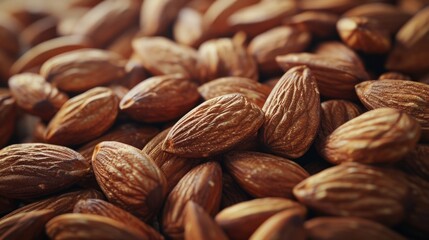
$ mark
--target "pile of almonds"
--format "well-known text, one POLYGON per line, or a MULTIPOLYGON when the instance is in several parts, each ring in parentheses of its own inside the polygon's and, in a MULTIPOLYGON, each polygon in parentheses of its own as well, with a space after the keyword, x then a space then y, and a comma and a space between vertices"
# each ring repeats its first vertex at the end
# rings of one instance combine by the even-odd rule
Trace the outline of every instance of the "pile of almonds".
POLYGON ((101 239, 272 240, 277 239, 372 240, 429 239, 429 9, 427 0, 63 0, 5 1, 0 3, 0 170, 0 239, 101 239))

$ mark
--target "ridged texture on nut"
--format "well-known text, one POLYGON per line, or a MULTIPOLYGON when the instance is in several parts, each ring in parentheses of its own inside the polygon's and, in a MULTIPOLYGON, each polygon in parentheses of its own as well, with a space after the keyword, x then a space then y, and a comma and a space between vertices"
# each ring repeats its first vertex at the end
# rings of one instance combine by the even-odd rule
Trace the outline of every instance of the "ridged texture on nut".
POLYGON ((346 217, 318 217, 310 220, 305 223, 305 227, 310 239, 315 240, 339 240, 348 239, 352 240, 365 239, 390 240, 405 240, 405 238, 392 230, 376 222, 360 218, 346 217))
POLYGON ((147 236, 127 225, 127 223, 117 221, 107 217, 88 214, 72 213, 70 214, 64 214, 51 219, 46 225, 46 232, 51 239, 83 239, 89 240, 93 239, 116 240, 120 239, 135 240, 147 239, 147 236))
POLYGON ((6 218, 0 221, 0 239, 8 239, 31 240, 41 236, 44 231, 44 227, 47 222, 54 216, 54 210, 46 209, 44 210, 34 211, 30 212, 17 214, 8 218, 6 218))
POLYGON ((45 120, 52 118, 55 114, 68 99, 67 95, 59 91, 56 87, 45 81, 43 77, 37 74, 29 73, 23 73, 21 74, 17 74, 10 78, 8 82, 10 91, 18 106, 31 114, 38 116, 45 120))
POLYGON ((170 193, 165 203, 162 218, 162 227, 164 232, 173 239, 183 239, 184 231, 184 211, 187 203, 191 200, 198 204, 209 214, 213 216, 218 210, 221 198, 222 182, 222 171, 220 165, 216 162, 211 161, 200 165, 194 168, 183 177, 170 193))
POLYGON ((228 94, 239 93, 243 95, 251 102, 257 105, 262 108, 271 90, 270 88, 249 78, 237 77, 223 77, 225 78, 220 78, 201 85, 198 89, 199 92, 203 97, 206 100, 228 94))
POLYGON ((165 140, 162 147, 163 150, 176 155, 195 158, 212 156, 227 151, 257 132, 263 121, 263 113, 260 108, 255 105, 248 100, 242 94, 230 94, 211 99, 203 103, 192 110, 183 117, 172 127, 165 140))
POLYGON ((43 64, 40 72, 47 80, 61 90, 68 92, 80 92, 88 90, 95 87, 104 85, 114 80, 123 78, 125 75, 125 71, 123 67, 122 58, 118 55, 112 52, 96 49, 82 49, 60 54, 50 59, 43 64))
POLYGON ((408 153, 414 149, 420 137, 421 131, 419 123, 413 118, 407 114, 391 108, 380 108, 365 113, 347 122, 336 129, 332 134, 327 137, 325 145, 321 150, 323 157, 332 163, 337 164, 345 162, 376 163, 393 162, 400 160, 408 153))
POLYGON ((265 121, 260 132, 260 138, 267 149, 276 154, 290 158, 297 158, 303 155, 308 150, 316 136, 320 120, 320 98, 315 76, 313 75, 313 71, 305 66, 298 66, 290 69, 280 80, 271 92, 263 108, 265 115, 265 121))
POLYGON ((0 147, 3 147, 9 140, 13 133, 15 128, 16 108, 16 103, 15 101, 7 90, 0 89, 0 126, 2 126, 0 129, 0 147))
POLYGON ((50 122, 46 129, 45 136, 46 141, 50 143, 65 145, 75 145, 83 143, 98 137, 110 128, 116 119, 118 111, 118 99, 110 89, 102 87, 96 87, 68 100, 61 108, 50 122))
POLYGON ((388 225, 395 225, 403 220, 409 199, 410 190, 406 184, 398 179, 396 179, 393 171, 388 172, 383 169, 356 163, 345 163, 343 164, 329 168, 317 174, 311 176, 299 184, 294 189, 294 194, 298 200, 308 207, 325 214, 337 216, 358 217, 373 220, 388 225))
POLYGON ((138 149, 126 144, 110 141, 99 143, 95 148, 92 160, 92 165, 98 183, 100 187, 105 194, 109 201, 145 220, 150 220, 153 216, 157 214, 163 202, 167 189, 165 176, 152 160, 138 149))
POLYGON ((326 41, 328 42, 323 42, 318 45, 314 51, 317 55, 338 59, 349 62, 354 64, 355 67, 359 67, 360 69, 364 69, 364 64, 363 62, 357 53, 346 45, 341 42, 333 41, 326 41))
POLYGON ((245 191, 256 197, 276 197, 293 198, 292 191, 295 185, 296 185, 309 176, 309 174, 297 164, 287 159, 269 154, 254 152, 232 152, 225 155, 224 163, 228 171, 245 191))
POLYGON ((122 99, 119 106, 121 110, 125 112, 131 117, 136 120, 146 122, 163 122, 173 120, 182 116, 194 107, 197 103, 200 97, 195 84, 184 78, 180 75, 167 75, 165 76, 159 76, 150 78, 140 83, 130 90, 122 99))
POLYGON ((277 57, 276 60, 284 70, 288 70, 295 66, 305 65, 310 68, 317 80, 317 84, 321 95, 329 98, 350 99, 357 99, 356 95, 354 91, 354 86, 364 80, 368 80, 369 78, 368 74, 361 68, 356 66, 356 64, 346 61, 318 54, 300 53, 295 53, 277 57))
POLYGON ((85 200, 81 200, 75 204, 73 211, 75 213, 93 214, 94 215, 104 216, 120 222, 125 223, 129 226, 139 231, 144 235, 146 235, 146 239, 151 240, 160 240, 164 238, 155 230, 150 226, 140 220, 131 214, 120 208, 110 203, 100 199, 87 199, 85 200))
POLYGON ((230 239, 243 240, 247 240, 260 225, 275 214, 285 210, 291 209, 299 211, 302 215, 304 217, 306 213, 306 208, 302 205, 294 201, 282 198, 259 198, 234 205, 224 209, 216 215, 215 220, 224 230, 230 239))
POLYGON ((90 168, 90 164, 78 153, 73 150, 66 147, 39 143, 29 143, 27 144, 19 144, 11 145, 0 150, 0 176, 2 176, 0 182, 0 195, 7 197, 21 199, 34 198, 49 194, 67 188, 79 180, 89 172, 90 168))

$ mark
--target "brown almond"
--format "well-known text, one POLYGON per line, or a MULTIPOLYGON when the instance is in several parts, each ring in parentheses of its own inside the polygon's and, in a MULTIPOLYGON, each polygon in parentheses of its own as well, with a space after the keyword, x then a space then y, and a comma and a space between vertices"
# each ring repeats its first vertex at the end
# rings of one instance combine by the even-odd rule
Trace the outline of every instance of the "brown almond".
POLYGON ((107 217, 117 221, 125 223, 129 226, 139 231, 146 236, 148 240, 159 240, 164 239, 157 231, 131 214, 120 208, 110 203, 100 199, 87 199, 85 200, 81 200, 74 205, 73 213, 77 213, 90 214, 107 217))
POLYGON ((17 74, 10 78, 8 82, 10 91, 18 106, 29 113, 40 117, 45 120, 50 120, 68 99, 68 96, 60 91, 49 83, 40 75, 32 73, 23 73, 21 74, 17 74))
POLYGON ((285 210, 291 209, 299 211, 304 218, 306 211, 304 206, 294 201, 281 198, 259 198, 234 205, 224 209, 216 215, 215 219, 228 236, 230 239, 243 240, 247 240, 261 224, 274 215, 285 210))
POLYGON ((207 100, 224 95, 228 94, 237 93, 244 95, 247 99, 261 108, 262 108, 271 90, 270 88, 249 78, 237 77, 224 77, 206 83, 200 86, 198 90, 202 97, 207 100))
POLYGON ((179 13, 176 21, 174 25, 173 30, 174 40, 178 43, 189 46, 196 47, 201 43, 203 37, 203 33, 202 26, 203 16, 200 12, 195 9, 188 7, 186 7, 181 9, 179 13))
POLYGON ((255 134, 263 122, 263 113, 260 108, 249 101, 242 94, 230 94, 214 98, 207 101, 198 106, 189 112, 174 125, 168 134, 162 146, 163 150, 176 155, 195 158, 212 156, 226 151, 232 148, 244 140, 255 134), (226 132, 230 134, 223 134, 226 132))
POLYGON ((335 216, 358 217, 376 221, 386 225, 394 225, 402 221, 406 212, 406 207, 409 202, 410 189, 406 184, 395 177, 393 170, 387 171, 381 168, 355 163, 345 163, 327 169, 306 179, 296 186, 293 191, 296 198, 305 205, 321 213, 335 216))
POLYGON ((366 0, 358 2, 354 0, 340 0, 342 1, 334 0, 315 1, 313 0, 301 0, 297 3, 300 10, 306 11, 310 10, 315 11, 324 11, 336 13, 340 13, 340 14, 364 2, 366 2, 366 0))
POLYGON ((63 36, 72 35, 73 32, 75 27, 78 24, 79 20, 92 8, 86 7, 74 7, 76 8, 71 8, 66 11, 67 12, 62 12, 62 15, 57 25, 57 31, 59 35, 63 36))
POLYGON ((412 80, 410 76, 397 72, 385 72, 379 76, 378 80, 412 80))
POLYGON ((289 158, 297 158, 302 156, 310 147, 316 136, 319 125, 320 117, 320 98, 315 76, 312 70, 305 66, 292 67, 288 72, 286 72, 271 92, 262 109, 265 114, 265 121, 260 131, 260 138, 265 147, 270 151, 289 158))
POLYGON ((6 14, 2 12, 2 14, 0 14, 0 37, 2 40, 0 43, 0 50, 9 56, 12 57, 16 56, 19 52, 20 46, 18 32, 20 29, 20 23, 9 14, 6 14))
POLYGON ((126 144, 112 141, 106 141, 96 145, 92 159, 92 166, 98 183, 109 201, 140 217, 145 220, 150 220, 159 210, 166 194, 167 188, 165 176, 152 160, 138 149, 126 144))
POLYGON ((415 149, 405 156, 405 158, 399 162, 398 163, 400 169, 405 171, 412 175, 418 176, 426 180, 427 181, 429 181, 429 160, 427 156, 429 156, 429 145, 418 144, 415 149))
POLYGON ((46 17, 34 22, 23 30, 20 35, 20 40, 29 46, 34 46, 43 42, 49 40, 58 36, 57 32, 57 28, 58 18, 51 16, 46 17))
POLYGON ((12 97, 9 91, 1 88, 0 91, 0 126, 2 126, 0 129, 0 147, 4 147, 11 137, 13 133, 15 128, 16 116, 16 103, 14 99, 12 97))
POLYGON ((324 56, 342 60, 347 61, 352 63, 357 67, 364 70, 364 64, 363 62, 356 52, 344 44, 340 42, 334 41, 329 41, 321 43, 320 43, 315 50, 316 54, 324 56))
POLYGON ((257 198, 268 197, 280 197, 293 199, 292 191, 295 186, 309 176, 309 174, 297 164, 287 159, 268 154, 255 152, 234 152, 226 154, 224 161, 227 170, 244 190, 257 198))
POLYGON ((50 122, 45 133, 46 142, 65 145, 74 145, 83 143, 98 137, 110 128, 115 120, 118 112, 118 99, 109 88, 98 87, 90 90, 68 100, 61 108, 50 122))
POLYGON ((126 113, 135 120, 146 122, 164 122, 176 119, 184 115, 196 105, 200 97, 196 85, 178 73, 174 75, 157 76, 145 80, 137 85, 128 92, 121 101, 119 105, 120 109, 126 113))
POLYGON ((185 230, 184 227, 184 213, 186 205, 189 201, 193 201, 201 206, 209 215, 213 216, 218 210, 221 198, 222 180, 222 173, 220 165, 216 162, 212 161, 200 165, 194 168, 185 175, 171 191, 165 203, 162 218, 162 227, 164 232, 172 239, 183 239, 185 230))
POLYGON ((8 218, 6 218, 0 221, 0 239, 10 239, 31 240, 35 238, 40 237, 44 231, 44 227, 47 222, 54 216, 53 210, 47 209, 45 210, 35 211, 24 213, 17 214, 8 218))
POLYGON ((106 49, 117 54, 126 59, 129 59, 133 53, 132 44, 132 40, 136 37, 139 30, 140 29, 136 26, 131 28, 131 27, 113 40, 107 47, 106 49))
POLYGON ((222 174, 222 194, 221 205, 221 209, 231 206, 244 201, 250 200, 251 198, 248 193, 245 192, 228 172, 224 171, 222 174))
POLYGON ((118 55, 108 51, 95 49, 84 49, 67 52, 56 56, 50 59, 43 64, 40 73, 43 76, 54 85, 61 90, 69 92, 82 92, 98 86, 104 85, 114 80, 123 78, 125 75, 122 58, 118 56, 118 55))
POLYGON ((68 148, 54 145, 38 143, 29 143, 27 144, 19 144, 11 145, 0 150, 0 174, 3 178, 0 182, 0 195, 7 197, 21 199, 40 197, 66 188, 70 186, 79 180, 89 172, 90 166, 88 162, 78 153, 68 148))
POLYGON ((327 38, 333 36, 336 32, 336 24, 338 20, 338 15, 331 13, 327 12, 315 11, 307 11, 297 14, 285 19, 283 22, 285 25, 290 26, 297 28, 302 29, 309 32, 317 37, 322 38, 327 38))

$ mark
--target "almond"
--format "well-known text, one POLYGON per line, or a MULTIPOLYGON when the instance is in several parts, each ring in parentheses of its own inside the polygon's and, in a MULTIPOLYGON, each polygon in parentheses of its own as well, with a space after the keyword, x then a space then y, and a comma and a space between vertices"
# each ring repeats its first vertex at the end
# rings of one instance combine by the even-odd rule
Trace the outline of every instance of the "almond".
POLYGON ((115 120, 118 112, 118 99, 110 89, 102 87, 97 87, 72 98, 67 101, 61 108, 50 122, 46 129, 45 138, 47 142, 52 143, 66 145, 73 145, 80 144, 98 137, 110 128, 115 120))
POLYGON ((386 72, 379 76, 378 80, 393 80, 391 79, 400 80, 411 80, 411 77, 407 75, 397 72, 386 72))
POLYGON ((30 46, 34 46, 43 42, 51 39, 57 37, 57 33, 56 29, 58 21, 59 20, 55 17, 51 16, 48 16, 34 22, 23 30, 20 35, 20 40, 24 42, 26 44, 30 46))
POLYGON ((398 223, 403 220, 409 199, 410 189, 406 184, 395 177, 393 170, 387 171, 381 168, 355 163, 345 163, 327 169, 306 179, 296 186, 293 191, 296 198, 305 205, 321 213, 337 216, 358 217, 376 221, 388 225, 393 225, 398 223))
POLYGON ((27 144, 19 144, 11 145, 0 150, 0 174, 3 178, 0 182, 0 195, 12 198, 23 199, 39 197, 45 195, 67 188, 79 180, 89 172, 90 166, 88 162, 78 153, 68 148, 54 145, 38 143, 29 143, 27 144))
POLYGON ((415 149, 405 156, 405 157, 402 161, 398 162, 400 169, 405 171, 412 175, 418 176, 426 180, 427 181, 429 181, 429 161, 427 156, 429 156, 429 145, 418 144, 415 149))
POLYGON ((104 85, 116 79, 121 79, 126 75, 123 66, 122 59, 116 54, 108 51, 95 49, 82 49, 61 54, 51 58, 43 64, 40 71, 41 75, 45 77, 47 81, 52 82, 55 86, 64 91, 71 92, 82 92, 98 86, 104 85))
POLYGON ((38 116, 45 120, 50 120, 68 99, 67 95, 59 91, 56 87, 45 81, 43 77, 37 74, 31 73, 24 73, 22 74, 17 74, 10 78, 8 82, 11 93, 19 107, 31 114, 38 116))
POLYGON ((337 13, 342 13, 364 2, 366 2, 366 0, 362 2, 357 2, 353 0, 340 0, 342 1, 334 0, 317 1, 311 0, 300 0, 298 4, 299 9, 306 11, 307 10, 321 11, 325 11, 337 13))
POLYGON ((139 30, 140 29, 136 26, 131 28, 131 27, 124 32, 120 35, 115 38, 107 47, 106 49, 117 54, 126 59, 130 58, 133 53, 132 44, 132 40, 136 37, 139 30))
POLYGON ((6 218, 0 221, 0 239, 11 239, 30 240, 41 236, 44 231, 44 226, 54 215, 53 211, 49 209, 44 210, 35 211, 24 213, 17 214, 8 218, 6 218))
POLYGON ((99 144, 95 147, 94 153, 92 159, 92 165, 98 183, 109 201, 140 217, 145 220, 150 220, 158 211, 161 206, 167 190, 166 180, 164 175, 152 160, 138 149, 126 144, 112 141, 107 141, 99 144))
POLYGON ((217 212, 221 200, 222 178, 222 173, 220 165, 216 162, 211 161, 200 165, 194 168, 185 175, 171 191, 165 203, 162 218, 162 227, 164 232, 172 239, 183 239, 184 231, 184 213, 186 205, 191 200, 200 205, 206 212, 212 216, 217 212))
POLYGON ((308 150, 316 136, 319 125, 320 117, 320 99, 315 76, 313 75, 313 71, 305 66, 293 67, 287 72, 283 76, 271 92, 262 109, 265 113, 265 121, 260 132, 260 137, 266 148, 275 153, 290 158, 297 158, 303 155, 308 150))
POLYGON ((297 164, 287 159, 268 154, 253 152, 233 152, 227 154, 225 157, 224 163, 228 171, 245 191, 258 198, 267 197, 274 197, 293 198, 292 189, 299 183, 309 176, 309 174, 297 164))
POLYGON ((184 78, 179 74, 169 75, 153 77, 146 80, 138 84, 127 93, 121 101, 119 106, 121 110, 127 113, 133 119, 144 122, 164 122, 176 119, 182 116, 194 107, 197 103, 200 97, 195 84, 184 78))
POLYGON ((335 14, 327 12, 315 11, 307 11, 297 14, 285 19, 283 22, 285 25, 290 26, 297 28, 302 29, 309 32, 315 36, 321 38, 327 38, 333 36, 336 32, 336 24, 338 20, 338 16, 335 14))
POLYGON ((181 9, 179 13, 176 21, 174 25, 173 30, 174 40, 179 43, 185 45, 195 47, 199 45, 202 40, 203 36, 202 23, 203 15, 198 11, 189 7, 186 7, 181 9))
POLYGON ((328 41, 320 44, 319 44, 315 50, 315 53, 322 56, 329 57, 346 61, 353 63, 355 67, 359 67, 360 69, 364 70, 364 64, 360 57, 358 56, 356 52, 344 44, 340 42, 334 41, 328 41))
POLYGON ((3 147, 9 140, 13 133, 15 128, 16 110, 16 105, 15 101, 11 96, 8 90, 2 89, 0 89, 0 126, 2 126, 0 129, 0 147, 3 147))
POLYGON ((198 106, 189 112, 174 125, 168 134, 162 146, 163 150, 176 155, 195 158, 212 156, 227 151, 257 132, 263 121, 263 113, 258 107, 239 94, 230 94, 214 98, 207 101, 198 106), (228 132, 228 134, 223 133, 228 132))

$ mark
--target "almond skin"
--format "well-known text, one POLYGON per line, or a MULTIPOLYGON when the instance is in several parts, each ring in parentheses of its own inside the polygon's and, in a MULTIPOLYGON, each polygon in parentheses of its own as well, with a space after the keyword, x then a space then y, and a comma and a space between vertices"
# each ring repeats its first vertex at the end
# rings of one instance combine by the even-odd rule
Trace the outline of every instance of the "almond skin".
POLYGON ((274 197, 293 198, 292 189, 296 185, 309 176, 309 174, 297 164, 287 159, 268 154, 253 152, 233 152, 227 154, 225 157, 224 163, 228 171, 245 191, 258 198, 265 197, 274 197))
POLYGON ((225 170, 222 174, 222 194, 221 205, 221 209, 231 206, 244 201, 250 200, 251 198, 238 184, 230 174, 226 171, 225 170))
POLYGON ((138 149, 126 144, 112 141, 107 141, 99 144, 95 147, 92 159, 92 166, 98 183, 109 201, 136 215, 145 220, 150 220, 159 210, 166 194, 167 188, 165 176, 152 160, 138 149))
POLYGON ((190 7, 185 7, 180 10, 177 19, 174 24, 173 30, 174 40, 178 43, 189 46, 196 47, 201 43, 203 35, 202 24, 202 14, 197 10, 190 7))
POLYGON ((400 169, 405 171, 413 175, 419 176, 427 181, 429 181, 429 160, 427 156, 429 156, 429 145, 418 144, 415 149, 405 156, 405 158, 399 162, 398 163, 400 169))
POLYGON ((75 145, 83 143, 98 137, 110 128, 115 120, 118 112, 118 99, 110 89, 102 87, 98 87, 90 90, 68 100, 61 108, 50 122, 46 129, 45 136, 46 142, 51 143, 65 145, 75 145))
POLYGON ((169 75, 153 77, 145 80, 137 85, 128 92, 122 99, 119 106, 121 110, 127 113, 133 119, 144 122, 164 122, 176 119, 182 116, 194 107, 197 103, 200 97, 195 84, 178 74, 176 75, 169 75))
POLYGON ((46 210, 35 211, 17 214, 10 217, 4 219, 0 221, 0 239, 10 239, 31 240, 41 236, 44 231, 44 227, 47 222, 54 216, 53 210, 45 209, 46 210))
POLYGON ((52 193, 67 188, 79 180, 89 172, 90 166, 88 162, 78 153, 73 150, 66 147, 54 145, 38 143, 29 143, 27 144, 19 144, 11 145, 0 150, 0 174, 3 178, 0 182, 0 195, 7 197, 19 199, 25 199, 38 197, 52 193))
POLYGON ((311 176, 296 186, 293 191, 296 198, 305 205, 321 213, 336 216, 358 217, 376 221, 386 225, 394 225, 403 220, 409 199, 410 189, 406 184, 395 177, 394 172, 385 170, 381 168, 355 163, 343 163, 343 164, 329 168, 317 174, 311 176))
POLYGON ((183 239, 184 235, 184 213, 186 205, 191 200, 200 205, 209 215, 213 216, 218 210, 221 198, 222 182, 222 173, 220 165, 216 162, 211 161, 200 165, 194 168, 185 175, 171 191, 165 203, 162 218, 162 227, 164 232, 172 239, 183 239))
POLYGON ((361 69, 366 69, 364 68, 364 64, 363 62, 357 53, 346 45, 341 42, 333 41, 326 41, 328 42, 323 42, 318 45, 315 50, 315 53, 318 55, 343 60, 354 64, 355 67, 359 67, 361 69))
POLYGON ((420 137, 420 125, 416 120, 407 114, 391 108, 381 108, 369 111, 347 122, 339 127, 327 137, 326 143, 321 152, 324 158, 330 162, 336 164, 347 162, 374 163, 381 163, 394 162, 400 160, 407 154, 414 149, 420 137))
POLYGON ((17 74, 10 78, 8 82, 11 93, 19 107, 31 114, 38 116, 45 120, 50 120, 68 99, 68 96, 60 91, 49 83, 40 75, 31 73, 23 73, 21 74, 17 74))
POLYGON ((0 147, 3 147, 9 140, 13 133, 15 128, 16 110, 17 110, 15 101, 8 90, 0 89, 0 125, 2 126, 0 129, 0 147))
POLYGON ((162 146, 164 151, 180 156, 195 158, 212 156, 227 151, 257 132, 263 121, 263 113, 260 108, 249 101, 242 94, 230 94, 211 99, 198 106, 189 112, 174 125, 168 134, 162 146), (226 132, 230 134, 223 134, 226 132))
POLYGON ((260 131, 260 139, 267 149, 276 154, 289 158, 297 158, 303 155, 308 150, 316 136, 320 120, 320 98, 315 76, 310 69, 304 66, 300 66, 292 68, 287 72, 283 76, 271 92, 262 110, 265 112, 265 121, 260 131))
POLYGON ((293 15, 282 22, 287 26, 290 26, 303 29, 306 31, 319 38, 328 38, 332 36, 336 33, 336 24, 338 20, 338 16, 332 13, 319 11, 306 11, 301 13, 293 15))

